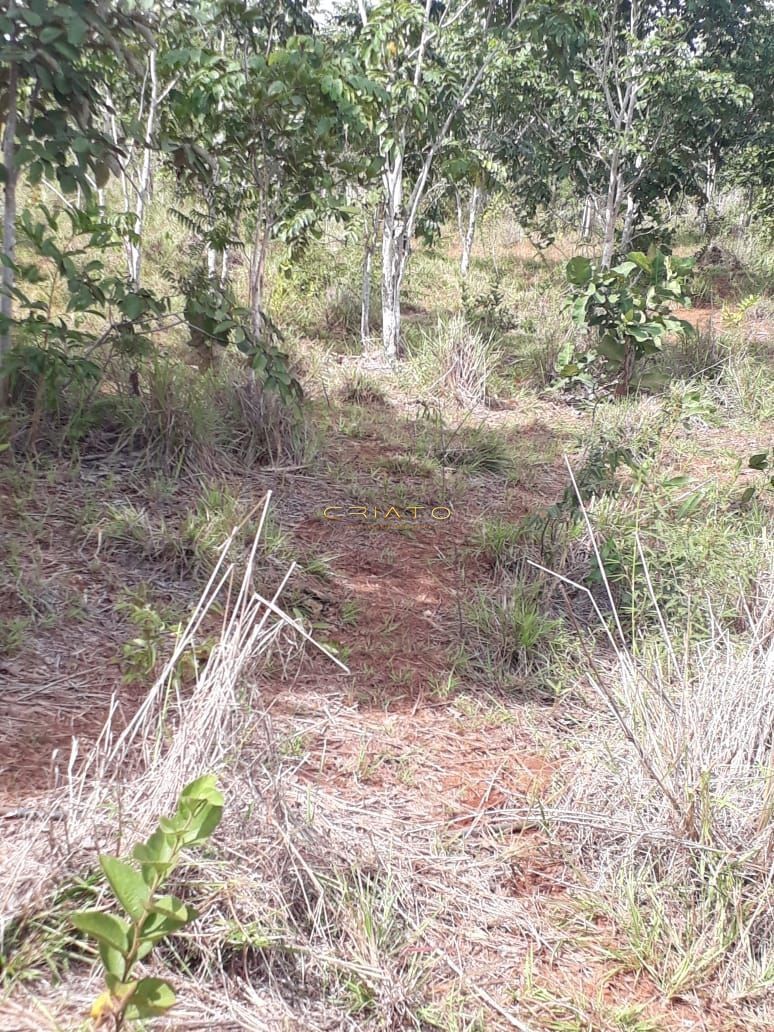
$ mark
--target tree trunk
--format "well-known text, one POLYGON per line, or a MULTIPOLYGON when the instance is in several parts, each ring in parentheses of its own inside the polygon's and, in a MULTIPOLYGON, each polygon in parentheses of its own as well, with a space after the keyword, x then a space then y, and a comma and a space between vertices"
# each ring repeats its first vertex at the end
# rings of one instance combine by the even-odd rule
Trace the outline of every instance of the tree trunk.
POLYGON ((631 248, 634 231, 637 206, 632 196, 628 194, 627 199, 627 204, 621 241, 621 250, 625 255, 631 248))
POLYGON ((584 202, 581 222, 580 233, 582 241, 587 242, 590 240, 593 221, 593 199, 591 195, 588 195, 584 202))
POLYGON ((379 218, 379 205, 374 208, 373 216, 370 221, 366 213, 365 226, 364 247, 361 290, 361 309, 360 330, 361 344, 365 349, 370 339, 371 317, 371 291, 373 260, 375 249, 379 218))
POLYGON ((714 203, 715 190, 717 174, 717 162, 712 158, 708 158, 706 165, 706 173, 704 198, 701 206, 700 221, 700 230, 702 235, 706 235, 709 229, 712 207, 714 203))
POLYGON ((271 227, 269 220, 259 215, 256 222, 250 265, 249 288, 249 296, 252 321, 252 329, 256 342, 261 338, 264 326, 263 304, 266 263, 271 232, 271 227))
MULTIPOLYGON (((16 189, 18 173, 15 160, 15 140, 17 124, 18 84, 18 66, 14 61, 8 69, 7 110, 3 155, 5 176, 4 195, 2 285, 0 289, 0 315, 3 323, 0 334, 0 366, 4 363, 12 341, 10 324, 13 314, 13 302, 11 293, 15 282, 14 270, 10 263, 15 262, 15 249, 16 189)), ((5 406, 7 399, 7 375, 0 370, 0 406, 5 406)), ((8 13, 13 20, 13 3, 8 13)))
POLYGON ((620 156, 617 150, 612 155, 607 195, 606 199, 602 259, 602 267, 607 270, 611 266, 615 251, 615 232, 621 204, 621 177, 619 172, 620 156))
POLYGON ((382 238, 382 261, 381 284, 382 314, 382 339, 385 356, 392 361, 401 355, 401 287, 408 257, 408 244, 403 205, 403 161, 402 152, 393 165, 388 165, 383 175, 384 197, 384 208, 382 238))
POLYGON ((483 206, 484 194, 477 182, 472 186, 468 209, 467 225, 463 227, 461 207, 459 214, 461 245, 460 273, 463 278, 467 277, 469 270, 471 257, 478 217, 483 206))

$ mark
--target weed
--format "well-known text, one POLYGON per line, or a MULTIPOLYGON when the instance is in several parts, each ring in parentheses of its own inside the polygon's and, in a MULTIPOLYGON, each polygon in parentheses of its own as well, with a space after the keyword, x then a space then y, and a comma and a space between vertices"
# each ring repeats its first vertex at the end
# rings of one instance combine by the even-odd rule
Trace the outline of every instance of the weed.
POLYGON ((545 670, 561 641, 563 633, 561 622, 546 615, 540 608, 538 587, 516 581, 504 588, 495 596, 481 592, 463 610, 463 639, 471 662, 475 670, 484 675, 490 683, 499 686, 511 686, 545 670))
POLYGON ((342 605, 340 618, 343 625, 350 626, 357 623, 361 614, 360 605, 356 599, 346 599, 342 605))
POLYGON ((383 405, 386 401, 386 396, 381 387, 360 370, 356 370, 347 379, 343 385, 341 395, 344 402, 361 406, 376 405, 383 405))
POLYGON ((512 470, 512 460, 506 443, 500 435, 481 426, 465 434, 458 432, 435 446, 434 453, 435 457, 443 466, 463 471, 471 475, 489 474, 506 475, 512 470))

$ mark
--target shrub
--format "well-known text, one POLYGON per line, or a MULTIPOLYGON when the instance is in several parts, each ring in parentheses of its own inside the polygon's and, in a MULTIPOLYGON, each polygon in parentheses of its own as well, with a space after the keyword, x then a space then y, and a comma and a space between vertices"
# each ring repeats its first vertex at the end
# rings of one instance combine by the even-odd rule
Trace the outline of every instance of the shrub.
POLYGON ((342 388, 342 400, 348 403, 363 406, 384 404, 386 400, 385 394, 381 387, 360 370, 355 370, 347 379, 342 388))
POLYGON ((512 463, 507 444, 500 435, 483 427, 478 427, 463 435, 459 430, 446 439, 442 439, 434 448, 434 456, 442 465, 464 471, 471 475, 484 473, 506 475, 511 471, 512 463))
MULTIPOLYGON (((602 384, 615 380, 615 395, 619 397, 629 394, 637 362, 660 351, 666 333, 688 334, 694 331, 688 322, 670 316, 669 308, 672 303, 690 304, 684 289, 684 280, 692 268, 693 260, 675 258, 652 247, 648 253, 632 252, 617 266, 606 270, 584 257, 575 257, 567 264, 567 278, 574 289, 573 318, 580 325, 591 327, 597 331, 597 338, 585 354, 565 363, 559 373, 570 380, 580 377, 587 380, 601 377, 602 384)), ((652 383, 641 374, 637 382, 646 387, 652 383)))

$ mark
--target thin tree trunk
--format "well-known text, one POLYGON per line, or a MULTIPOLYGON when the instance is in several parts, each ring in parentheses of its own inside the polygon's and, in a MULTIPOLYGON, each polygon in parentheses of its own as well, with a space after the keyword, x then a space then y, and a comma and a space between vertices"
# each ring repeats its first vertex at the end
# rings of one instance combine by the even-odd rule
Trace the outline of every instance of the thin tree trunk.
POLYGON ((709 229, 712 207, 714 203, 715 190, 717 174, 717 162, 712 158, 708 158, 706 165, 705 194, 701 208, 700 223, 700 230, 702 235, 706 235, 709 229))
POLYGON ((373 216, 370 221, 366 216, 361 291, 361 311, 360 328, 361 346, 366 347, 370 338, 371 318, 371 292, 373 261, 379 218, 379 205, 374 207, 373 216))
POLYGON ((612 156, 606 201, 602 258, 602 267, 606 269, 610 268, 615 251, 615 230, 620 210, 621 198, 621 184, 619 171, 620 157, 617 149, 612 156))
POLYGON ((483 191, 477 182, 472 188, 469 202, 467 224, 461 236, 461 250, 460 273, 463 278, 467 277, 469 270, 471 257, 478 217, 483 206, 483 191))
MULTIPOLYGON (((17 126, 18 86, 18 66, 14 61, 8 69, 7 110, 3 154, 5 177, 4 194, 2 286, 0 290, 0 313, 3 323, 0 339, 0 366, 4 362, 12 343, 10 323, 13 315, 13 302, 11 293, 15 282, 14 270, 11 263, 15 261, 15 249, 16 189, 18 173, 15 158, 15 141, 17 126)), ((7 375, 0 371, 0 406, 4 407, 7 401, 7 375)), ((11 3, 8 14, 13 22, 15 4, 11 3)))
POLYGON ((402 148, 393 165, 389 165, 383 174, 384 196, 384 209, 382 239, 381 297, 382 301, 382 339, 385 356, 392 361, 400 356, 401 304, 400 293, 408 255, 407 235, 403 207, 403 153, 402 148))
POLYGON ((583 208, 580 231, 582 241, 587 242, 590 240, 593 220, 593 198, 589 194, 585 199, 583 208))
POLYGON ((632 195, 627 195, 627 204, 621 241, 621 249, 624 254, 628 252, 631 248, 634 231, 637 207, 632 195))
POLYGON ((271 232, 271 225, 268 219, 260 215, 257 219, 254 235, 250 266, 249 295, 252 320, 252 330, 257 342, 261 337, 264 327, 263 305, 266 263, 271 232))

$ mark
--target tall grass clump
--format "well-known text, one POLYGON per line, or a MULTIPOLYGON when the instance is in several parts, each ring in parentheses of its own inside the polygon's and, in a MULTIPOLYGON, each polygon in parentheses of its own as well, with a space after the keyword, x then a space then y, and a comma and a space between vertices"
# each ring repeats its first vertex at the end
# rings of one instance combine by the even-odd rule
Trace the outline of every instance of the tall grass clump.
POLYGON ((502 356, 501 350, 493 335, 471 327, 460 314, 440 320, 432 332, 423 331, 419 342, 412 351, 411 362, 417 379, 426 393, 454 399, 465 405, 483 405, 492 399, 498 366, 502 356))
POLYGON ((542 674, 547 672, 565 637, 562 621, 550 615, 543 578, 527 576, 523 566, 519 576, 506 577, 495 592, 481 591, 463 607, 461 615, 461 638, 467 658, 475 672, 493 686, 506 688, 540 683, 542 674))

